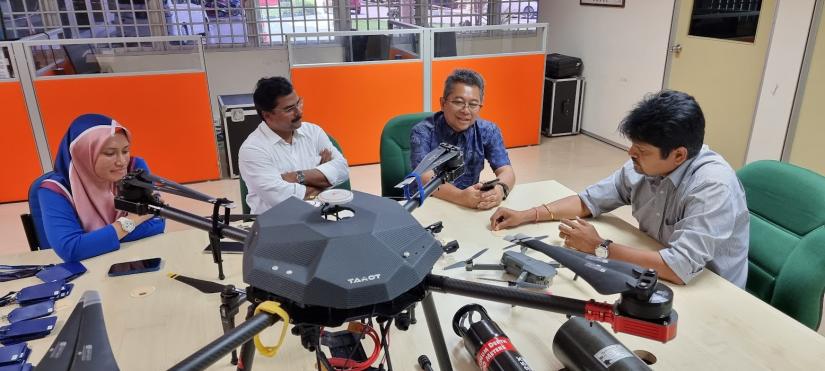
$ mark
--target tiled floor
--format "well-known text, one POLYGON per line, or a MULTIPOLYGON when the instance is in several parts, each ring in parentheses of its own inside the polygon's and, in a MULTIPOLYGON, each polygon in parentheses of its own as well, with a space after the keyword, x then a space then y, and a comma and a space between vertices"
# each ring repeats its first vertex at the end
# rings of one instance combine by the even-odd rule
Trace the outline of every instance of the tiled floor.
MULTIPOLYGON (((542 139, 541 145, 511 149, 510 156, 516 173, 517 183, 523 183, 549 179, 554 179, 574 190, 580 190, 587 185, 608 175, 627 159, 624 151, 583 135, 542 139)), ((0 205, 0 250, 0 255, 25 251, 29 248, 18 216, 28 212, 28 203, 12 203, 0 205)), ((374 194, 380 194, 380 169, 378 165, 366 165, 351 168, 351 182, 353 189, 374 194)), ((232 200, 239 200, 239 188, 237 180, 219 180, 188 185, 197 190, 211 195, 227 197, 232 200)), ((174 207, 204 215, 211 214, 211 207, 206 204, 171 195, 164 195, 164 200, 174 207)), ((167 222, 167 231, 185 229, 190 227, 174 222, 167 222)), ((491 179, 494 175, 488 168, 481 179, 491 179)), ((619 211, 620 215, 629 217, 629 213, 619 211)))

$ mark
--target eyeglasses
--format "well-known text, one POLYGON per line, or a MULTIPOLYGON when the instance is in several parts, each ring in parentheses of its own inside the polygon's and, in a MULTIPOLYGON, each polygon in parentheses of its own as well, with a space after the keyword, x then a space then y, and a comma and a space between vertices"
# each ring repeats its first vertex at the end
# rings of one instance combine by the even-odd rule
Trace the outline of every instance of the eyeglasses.
POLYGON ((283 112, 287 114, 293 114, 302 109, 303 107, 303 99, 301 96, 295 104, 282 109, 276 108, 271 111, 279 111, 283 112))
POLYGON ((475 102, 471 102, 467 103, 462 101, 456 100, 449 101, 449 102, 455 109, 460 110, 465 109, 465 108, 472 112, 477 112, 482 108, 481 104, 475 102))

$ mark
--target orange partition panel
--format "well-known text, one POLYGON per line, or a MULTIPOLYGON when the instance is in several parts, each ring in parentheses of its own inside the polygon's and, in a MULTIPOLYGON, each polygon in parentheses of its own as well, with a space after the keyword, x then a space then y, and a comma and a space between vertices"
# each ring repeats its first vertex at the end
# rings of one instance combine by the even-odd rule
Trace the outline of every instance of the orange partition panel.
POLYGON ((485 81, 485 95, 480 116, 497 124, 501 129, 506 148, 538 144, 539 141, 545 56, 540 54, 532 55, 481 57, 462 59, 434 60, 432 64, 432 108, 434 112, 440 110, 440 98, 443 94, 444 82, 452 71, 459 68, 471 69, 481 74, 485 81))
POLYGON ((66 79, 39 80, 34 83, 37 97, 52 156, 56 155, 59 143, 73 119, 84 113, 99 113, 113 118, 130 130, 133 138, 132 154, 145 158, 153 173, 180 182, 188 182, 217 179, 219 175, 216 142, 212 121, 207 83, 204 72, 130 76, 107 76, 66 79))
POLYGON ((3 120, 3 133, 0 137, 0 174, 4 174, 4 181, 0 182, 0 202, 9 202, 26 200, 28 198, 27 191, 32 181, 42 174, 40 163, 25 101, 21 87, 17 81, 0 82, 0 102, 2 102, 3 120))
POLYGON ((359 165, 379 162, 379 146, 381 132, 386 122, 397 115, 422 111, 423 101, 423 64, 419 62, 349 65, 308 67, 293 67, 291 71, 292 82, 298 95, 304 98, 304 120, 320 125, 324 130, 338 141, 350 165, 359 165))

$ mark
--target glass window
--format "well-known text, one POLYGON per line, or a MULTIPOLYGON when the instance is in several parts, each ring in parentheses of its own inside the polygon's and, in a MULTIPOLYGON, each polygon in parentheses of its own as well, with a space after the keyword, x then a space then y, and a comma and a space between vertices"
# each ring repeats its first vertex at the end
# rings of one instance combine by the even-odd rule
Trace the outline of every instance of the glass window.
POLYGON ((753 43, 756 33, 762 1, 758 0, 695 0, 690 23, 689 35, 725 39, 753 43))

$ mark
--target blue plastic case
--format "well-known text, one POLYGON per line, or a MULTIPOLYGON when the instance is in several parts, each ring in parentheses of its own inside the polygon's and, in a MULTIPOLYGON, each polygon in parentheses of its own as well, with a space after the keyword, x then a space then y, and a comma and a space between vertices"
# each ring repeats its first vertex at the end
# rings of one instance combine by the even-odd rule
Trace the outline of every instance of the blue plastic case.
POLYGON ((17 364, 25 362, 30 352, 30 348, 24 343, 20 343, 22 344, 18 344, 2 347, 0 347, 0 366, 4 366, 13 364, 17 364))
POLYGON ((6 316, 8 321, 11 323, 47 316, 53 314, 54 310, 54 300, 48 300, 43 302, 17 308, 13 310, 6 316))
POLYGON ((7 345, 15 344, 30 340, 36 339, 47 336, 54 328, 56 323, 57 317, 53 316, 51 317, 41 318, 18 322, 6 326, 0 327, 0 343, 7 345))
POLYGON ((62 263, 42 270, 35 275, 45 282, 52 282, 59 281, 70 282, 70 281, 86 272, 88 270, 79 262, 71 262, 67 263, 62 263))
POLYGON ((73 284, 60 281, 56 282, 50 282, 27 287, 20 290, 15 297, 16 302, 22 305, 27 305, 51 299, 60 299, 70 294, 73 287, 73 284))

